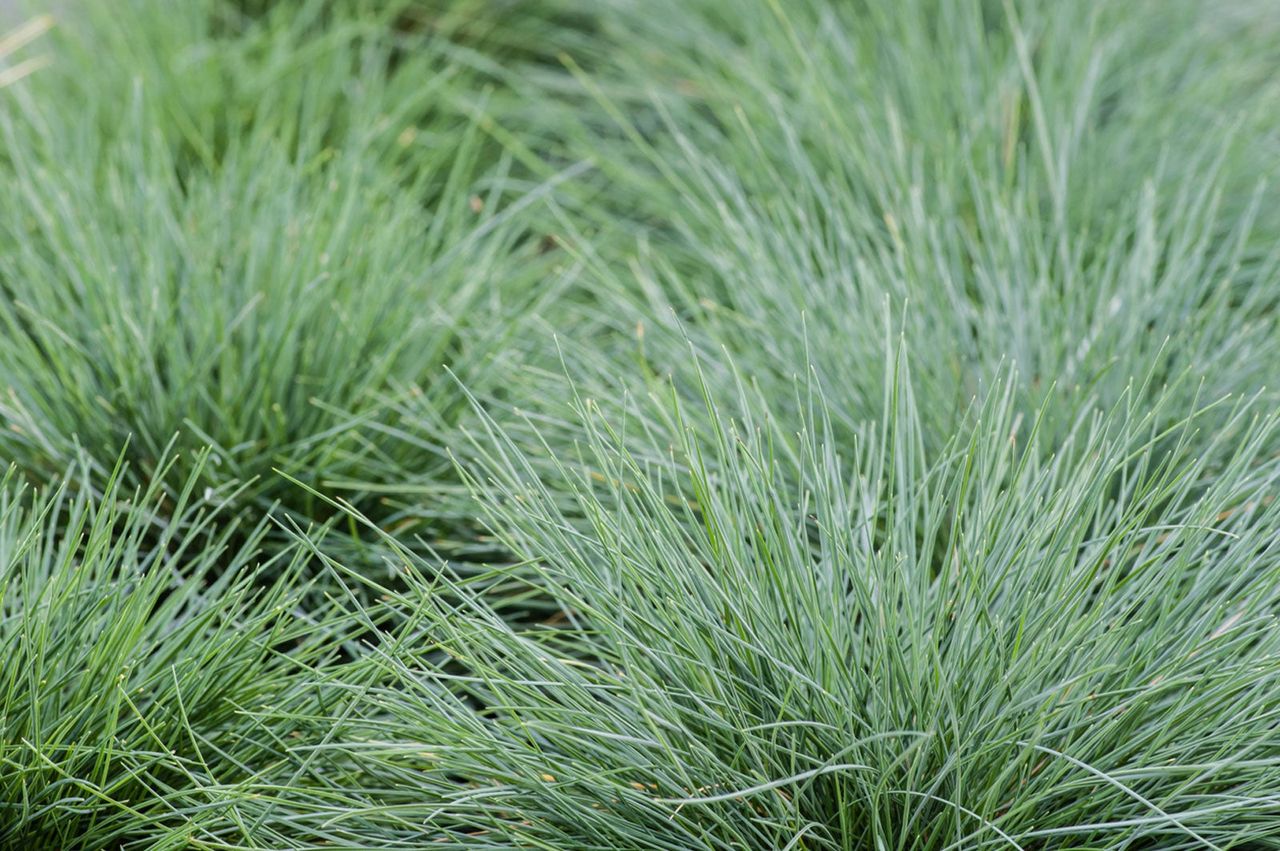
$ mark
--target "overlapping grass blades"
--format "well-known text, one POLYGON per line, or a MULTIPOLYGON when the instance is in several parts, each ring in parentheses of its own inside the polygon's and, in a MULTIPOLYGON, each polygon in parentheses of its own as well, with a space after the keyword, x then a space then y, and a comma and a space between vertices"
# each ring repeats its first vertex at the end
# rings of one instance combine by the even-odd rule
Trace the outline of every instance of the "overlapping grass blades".
POLYGON ((481 440, 477 487, 494 530, 524 562, 519 574, 559 603, 559 615, 536 629, 515 630, 482 599, 403 553, 408 590, 382 589, 397 626, 379 635, 366 656, 333 676, 349 700, 330 752, 354 796, 320 821, 352 826, 352 841, 468 847, 625 848, 970 848, 1229 847, 1272 840, 1280 806, 1273 784, 1280 762, 1275 696, 1280 677, 1275 627, 1280 511, 1273 498, 1280 467, 1262 453, 1278 427, 1275 416, 1249 404, 1210 403, 1166 428, 1169 412, 1135 405, 1144 388, 1134 387, 1114 410, 1077 422, 1066 439, 1070 452, 1046 453, 1041 422, 1018 419, 1012 379, 967 413, 955 439, 931 452, 906 370, 889 371, 886 420, 848 451, 832 441, 826 396, 811 386, 797 391, 806 416, 797 456, 776 455, 774 426, 754 398, 740 409, 698 411, 704 429, 681 431, 670 465, 654 467, 629 454, 625 427, 584 406, 582 452, 558 467, 574 498, 572 511, 516 446, 495 430, 481 440), (1196 429, 1217 404, 1229 425, 1205 444, 1196 429))
POLYGON ((0 459, 13 466, 0 501, 0 847, 116 848, 964 849, 1280 849, 1280 531, 1278 430, 1280 222, 1275 213, 1278 18, 1265 4, 1016 0, 604 0, 600 3, 328 0, 83 3, 84 13, 33 48, 40 25, 1 45, 0 276, 0 459))
MULTIPOLYGON (((1029 416, 1049 394, 1051 428, 1066 428, 1075 409, 1094 395, 1109 403, 1157 362, 1164 381, 1190 367, 1219 389, 1251 393, 1275 372, 1275 218, 1260 188, 1275 172, 1274 125, 1266 119, 1279 93, 1266 70, 1276 43, 1274 19, 1217 19, 1195 4, 936 3, 747 2, 728 9, 720 2, 622 5, 613 22, 626 32, 608 73, 580 74, 583 92, 603 117, 582 118, 570 149, 598 164, 607 188, 597 209, 632 235, 622 261, 591 243, 595 288, 614 292, 599 318, 626 339, 643 332, 645 362, 658 375, 687 372, 690 336, 709 370, 725 348, 776 403, 785 403, 789 382, 812 366, 841 396, 831 414, 847 431, 882 414, 879 361, 887 311, 911 339, 930 442, 947 441, 971 398, 1007 363, 1018 364, 1020 407, 1029 416)), ((733 385, 723 372, 714 385, 733 385)))
POLYGON ((0 720, 0 846, 15 848, 101 848, 151 844, 158 836, 191 836, 205 820, 225 820, 220 799, 279 755, 279 731, 264 728, 254 714, 285 699, 300 673, 337 652, 323 610, 300 611, 305 554, 281 554, 265 561, 258 551, 265 523, 247 531, 239 545, 233 543, 234 523, 219 524, 193 479, 159 512, 167 497, 157 488, 132 494, 122 489, 118 473, 107 481, 99 499, 67 484, 43 494, 20 487, 10 474, 0 488, 0 720), (264 570, 277 577, 268 589, 256 580, 264 570))
POLYGON ((521 324, 560 288, 528 213, 544 188, 512 189, 509 158, 489 159, 480 128, 449 108, 454 75, 429 46, 391 68, 393 40, 370 23, 339 21, 315 33, 297 21, 282 33, 260 24, 237 39, 190 35, 177 25, 194 13, 149 17, 136 11, 131 21, 163 21, 164 35, 118 34, 167 53, 155 69, 118 44, 121 65, 95 80, 83 63, 16 94, 0 123, 7 143, 0 235, 4 242, 0 314, 7 342, 0 354, 5 455, 30 475, 60 471, 84 450, 103 467, 127 441, 132 474, 145 482, 175 434, 182 448, 212 447, 203 482, 212 492, 233 491, 256 513, 280 499, 305 515, 313 507, 272 470, 331 487, 359 489, 375 464, 447 488, 447 454, 467 405, 445 365, 479 393, 502 383, 503 360, 525 358, 521 324), (419 398, 425 412, 397 441, 382 438, 398 421, 377 412, 399 397, 419 398), (49 108, 44 100, 70 88, 89 101, 88 115, 49 108), (114 80, 111 73, 142 74, 133 86, 114 80), (191 101, 187 88, 214 98, 210 104, 191 101))

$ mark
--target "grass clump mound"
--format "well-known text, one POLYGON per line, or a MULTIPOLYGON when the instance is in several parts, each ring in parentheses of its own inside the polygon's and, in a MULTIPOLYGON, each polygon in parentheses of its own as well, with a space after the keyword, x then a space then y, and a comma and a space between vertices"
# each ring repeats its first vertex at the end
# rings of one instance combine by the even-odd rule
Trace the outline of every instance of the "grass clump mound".
POLYGON ((287 696, 302 672, 334 652, 322 612, 299 613, 304 558, 280 554, 275 565, 258 555, 264 527, 248 530, 243 547, 230 545, 234 524, 217 524, 210 508, 201 505, 193 478, 157 520, 159 503, 169 499, 157 490, 131 494, 122 490, 120 475, 110 477, 99 500, 66 485, 42 494, 19 487, 10 474, 0 488, 0 651, 5 661, 0 679, 0 846, 14 848, 186 847, 151 844, 161 835, 188 836, 222 813, 222 802, 275 755, 276 740, 298 728, 271 730, 257 720, 257 713, 287 696), (254 578, 268 568, 278 579, 266 589, 254 578))
MULTIPOLYGON (((539 190, 517 199, 509 190, 509 161, 483 159, 483 135, 470 120, 447 121, 433 107, 452 83, 429 50, 383 82, 390 45, 379 51, 350 33, 350 23, 321 31, 296 45, 277 35, 288 60, 252 114, 240 120, 233 104, 217 103, 206 111, 226 115, 218 125, 179 112, 162 71, 136 80, 125 103, 114 85, 99 84, 86 93, 110 128, 47 107, 37 86, 17 94, 2 123, 8 144, 0 228, 6 249, 0 263, 0 316, 7 342, 0 356, 6 426, 0 448, 27 473, 56 474, 85 451, 103 467, 125 446, 132 476, 145 484, 174 438, 186 459, 208 446, 201 484, 212 494, 230 494, 259 515, 275 500, 313 520, 315 504, 273 470, 325 487, 359 488, 374 467, 410 476, 423 487, 452 476, 445 448, 466 406, 459 379, 479 393, 492 388, 503 360, 522 357, 521 325, 558 287, 526 215, 539 190), (378 439, 398 424, 392 415, 369 421, 398 399, 421 399, 410 441, 378 439), (346 90, 364 67, 371 91, 357 98, 346 90), (427 136, 434 120, 454 129, 445 143, 427 136), (317 80, 306 72, 313 64, 329 75, 317 80), (219 153, 191 154, 219 143, 219 153)), ((196 41, 185 46, 197 66, 202 50, 229 64, 238 45, 196 41)), ((213 73, 189 83, 205 93, 239 85, 213 73)))
POLYGON ((1074 451, 1046 459, 1039 422, 1017 423, 1012 380, 967 415, 964 431, 935 454, 922 444, 922 416, 904 373, 891 378, 893 413, 847 455, 831 443, 825 398, 811 395, 798 457, 780 457, 758 404, 730 416, 712 408, 675 448, 674 466, 656 470, 630 454, 614 425, 585 409, 582 454, 559 469, 575 498, 572 512, 499 434, 479 481, 492 526, 530 566, 531 581, 560 605, 560 617, 534 630, 514 630, 487 603, 407 559, 411 587, 388 598, 401 626, 378 637, 377 650, 336 676, 343 691, 357 695, 337 734, 360 748, 342 753, 368 835, 460 847, 637 848, 976 848, 1229 847, 1274 839, 1280 747, 1276 724, 1279 507, 1272 498, 1280 468, 1262 453, 1278 424, 1246 404, 1225 414, 1229 427, 1203 447, 1193 439, 1206 409, 1163 429, 1164 410, 1135 411, 1131 402, 1077 425, 1066 440, 1074 451), (1215 470, 1203 458, 1220 441, 1228 462, 1215 470))
POLYGON ((734 387, 719 353, 726 349, 784 416, 792 380, 812 369, 841 397, 832 401, 832 421, 848 435, 883 414, 880 363, 887 318, 911 340, 928 441, 937 447, 951 438, 968 406, 1010 362, 1018 364, 1019 410, 1031 417, 1049 399, 1045 428, 1066 431, 1081 404, 1114 403, 1136 377, 1158 367, 1155 394, 1186 368, 1208 376, 1217 391, 1251 393, 1268 380, 1277 361, 1275 317, 1276 220, 1258 185, 1276 172, 1271 114, 1279 92, 1267 71, 1276 43, 1273 19, 1208 19, 1195 3, 942 3, 712 2, 620 5, 610 20, 620 45, 604 71, 579 75, 586 108, 569 145, 598 164, 607 189, 597 211, 630 236, 622 261, 592 251, 594 286, 617 294, 596 317, 625 340, 643 334, 643 363, 660 381, 671 372, 693 387, 687 348, 694 343, 715 387, 734 387))
POLYGON ((43 18, 0 41, 0 462, 0 818, 0 849, 734 849, 840 851, 1280 849, 1280 422, 1280 255, 1275 201, 1278 19, 1265 4, 1016 0, 609 0, 600 3, 322 0, 66 1, 81 6, 50 33, 43 18))

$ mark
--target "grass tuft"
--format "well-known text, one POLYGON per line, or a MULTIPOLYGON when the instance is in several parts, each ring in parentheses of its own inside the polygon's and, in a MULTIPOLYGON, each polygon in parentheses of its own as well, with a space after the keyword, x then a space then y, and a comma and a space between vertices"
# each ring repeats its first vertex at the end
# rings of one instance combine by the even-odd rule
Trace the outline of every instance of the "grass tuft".
POLYGON ((0 463, 0 849, 758 849, 762 851, 1144 851, 1280 849, 1280 396, 1280 227, 1275 198, 1280 20, 1266 2, 979 0, 286 0, 66 0, 69 11, 0 36, 0 463))
MULTIPOLYGON (((18 848, 168 847, 149 843, 172 832, 193 836, 206 820, 223 818, 223 799, 267 760, 290 728, 269 728, 260 721, 260 711, 284 698, 310 666, 334 655, 333 628, 321 609, 303 613, 298 607, 306 588, 304 553, 260 555, 264 524, 246 532, 240 545, 232 541, 234 524, 218 524, 216 511, 200 498, 196 476, 171 500, 157 489, 131 494, 123 489, 123 469, 109 478, 99 499, 67 484, 43 493, 20 487, 11 473, 0 486, 0 651, 6 661, 0 680, 0 846, 18 848), (269 589, 257 580, 267 569, 277 578, 269 589)), ((71 471, 68 483, 84 474, 71 471)))

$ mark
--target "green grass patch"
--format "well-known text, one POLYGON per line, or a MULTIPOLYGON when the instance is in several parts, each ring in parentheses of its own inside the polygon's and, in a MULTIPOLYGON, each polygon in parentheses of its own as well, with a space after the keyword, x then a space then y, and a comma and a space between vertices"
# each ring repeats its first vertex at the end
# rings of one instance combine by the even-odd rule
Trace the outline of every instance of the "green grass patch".
POLYGON ((1261 2, 978 0, 394 0, 70 1, 73 10, 0 36, 0 462, 0 847, 86 849, 759 849, 763 851, 1118 851, 1280 848, 1280 394, 1280 224, 1272 186, 1280 160, 1280 18, 1261 2))

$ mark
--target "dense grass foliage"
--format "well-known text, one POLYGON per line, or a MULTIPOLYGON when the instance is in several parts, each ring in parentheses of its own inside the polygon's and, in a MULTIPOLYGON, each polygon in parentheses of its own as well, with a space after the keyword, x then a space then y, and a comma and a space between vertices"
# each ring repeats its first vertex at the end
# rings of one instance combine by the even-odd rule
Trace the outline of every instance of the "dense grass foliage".
MULTIPOLYGON (((831 416, 846 431, 882 414, 881 358, 887 315, 913 344, 927 440, 936 447, 950 438, 968 405, 1010 362, 1017 365, 1020 410, 1029 417, 1048 400, 1047 428, 1066 429, 1080 405, 1113 403, 1134 377, 1158 368, 1154 392, 1185 368, 1207 377, 1217 392, 1253 392, 1277 363, 1275 215, 1258 187, 1276 168, 1274 113, 1280 92, 1267 68, 1276 59, 1276 21, 1211 21, 1195 3, 911 3, 746 2, 714 3, 639 4, 618 17, 627 34, 607 73, 583 76, 582 85, 617 126, 597 133, 584 117, 572 149, 600 165, 609 185, 605 215, 628 214, 638 243, 626 263, 602 262, 592 269, 599 286, 613 291, 603 318, 627 335, 641 322, 645 357, 656 374, 688 374, 688 336, 715 362, 722 348, 781 404, 795 375, 813 368, 833 392, 831 416), (642 94, 628 92, 627 82, 653 78, 642 94)), ((732 387, 724 366, 716 384, 732 387)))
POLYGON ((76 8, 0 37, 0 543, 0 848, 473 848, 920 851, 1280 848, 1280 326, 1280 222, 1271 185, 1280 161, 1280 15, 1250 0, 855 0, 286 0, 66 0, 76 8))
POLYGON ((357 697, 340 735, 368 745, 342 757, 360 768, 350 779, 379 835, 409 843, 429 823, 434 842, 455 846, 573 848, 833 848, 1114 847, 1215 847, 1274 837, 1279 657, 1276 626, 1280 508, 1272 499, 1280 467, 1259 455, 1277 427, 1237 406, 1225 417, 1232 425, 1203 447, 1192 439, 1203 411, 1164 431, 1155 425, 1166 411, 1135 411, 1136 390, 1113 412, 1078 424, 1066 440, 1088 463, 1044 457, 1040 422, 1017 423, 1010 384, 969 414, 963 431, 935 456, 923 447, 920 411, 904 376, 891 378, 893 414, 847 456, 831 445, 825 406, 813 398, 797 461, 779 460, 756 404, 735 420, 711 410, 716 432, 705 442, 685 432, 671 467, 654 471, 624 451, 617 431, 587 408, 582 456, 559 468, 578 500, 569 514, 512 443, 485 442, 488 517, 510 547, 533 566, 533 581, 563 607, 559 626, 516 632, 477 596, 457 605, 427 567, 408 561, 411 587, 390 597, 402 626, 379 637, 379 650, 337 676, 357 697), (1224 471, 1207 470, 1203 451, 1221 441, 1230 460, 1224 471))
POLYGON ((557 286, 523 215, 538 194, 509 199, 505 163, 482 160, 483 138, 472 120, 445 118, 437 106, 452 83, 431 50, 389 68, 391 45, 370 44, 352 21, 304 37, 268 28, 268 47, 287 51, 281 78, 233 103, 242 83, 223 77, 239 62, 269 65, 257 27, 225 45, 207 34, 201 42, 158 13, 167 30, 146 44, 200 70, 173 86, 224 97, 207 105, 186 103, 176 92, 114 82, 110 72, 135 73, 138 60, 120 45, 120 67, 96 78, 85 55, 67 82, 49 74, 53 93, 68 85, 89 104, 88 115, 45 109, 41 90, 18 92, 1 120, 8 148, 0 236, 5 241, 0 312, 6 338, 0 372, 9 394, 0 404, 8 425, 0 445, 26 472, 59 472, 84 448, 100 460, 103 447, 125 448, 137 475, 149 477, 175 434, 182 449, 213 448, 203 481, 213 492, 249 486, 240 498, 259 512, 274 499, 296 504, 300 495, 272 470, 322 484, 358 487, 369 464, 389 464, 423 479, 450 477, 445 447, 466 405, 456 382, 442 373, 442 364, 479 392, 493 385, 497 361, 521 352, 520 325, 557 286), (399 397, 420 397, 432 415, 415 423, 413 449, 403 440, 388 448, 366 424, 372 413, 399 397), (368 92, 351 93, 352 79, 368 80, 368 92))
POLYGON ((0 688, 0 845, 15 848, 102 848, 135 843, 148 848, 159 833, 188 834, 207 818, 219 818, 220 785, 234 789, 260 762, 276 760, 274 731, 264 731, 253 715, 285 696, 281 689, 299 671, 334 653, 321 611, 303 612, 295 608, 306 584, 300 580, 301 554, 278 566, 279 580, 266 589, 254 577, 276 565, 261 560, 257 548, 264 528, 252 529, 243 548, 228 545, 234 525, 218 524, 189 481, 159 521, 156 510, 164 497, 157 491, 129 496, 112 476, 99 500, 65 486, 42 495, 20 489, 9 475, 0 487, 0 652, 5 660, 0 688))

